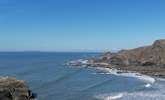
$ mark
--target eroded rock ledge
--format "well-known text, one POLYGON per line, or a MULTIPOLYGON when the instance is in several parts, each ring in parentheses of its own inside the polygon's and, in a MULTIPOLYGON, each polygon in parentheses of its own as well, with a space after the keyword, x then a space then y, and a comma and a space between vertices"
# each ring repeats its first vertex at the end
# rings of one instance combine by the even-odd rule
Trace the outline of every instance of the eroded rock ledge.
POLYGON ((79 65, 83 64, 84 65, 91 66, 96 67, 94 66, 104 67, 113 68, 125 71, 129 71, 138 72, 142 74, 164 78, 165 78, 165 39, 160 39, 162 40, 157 40, 151 45, 137 48, 128 50, 122 50, 116 53, 108 52, 107 52, 103 54, 98 57, 86 59, 89 61, 85 61, 88 63, 83 63, 73 64, 75 65, 79 65))
POLYGON ((0 100, 35 100, 35 96, 34 95, 31 91, 31 89, 30 91, 28 87, 25 82, 26 81, 19 80, 15 79, 17 78, 9 77, 0 77, 0 100))
POLYGON ((164 77, 165 79, 165 39, 160 39, 162 40, 157 40, 151 45, 128 50, 122 50, 116 53, 113 53, 109 52, 104 54, 97 58, 91 59, 92 63, 105 63, 109 65, 109 67, 113 67, 112 66, 118 69, 127 71, 134 71, 153 76, 164 77))

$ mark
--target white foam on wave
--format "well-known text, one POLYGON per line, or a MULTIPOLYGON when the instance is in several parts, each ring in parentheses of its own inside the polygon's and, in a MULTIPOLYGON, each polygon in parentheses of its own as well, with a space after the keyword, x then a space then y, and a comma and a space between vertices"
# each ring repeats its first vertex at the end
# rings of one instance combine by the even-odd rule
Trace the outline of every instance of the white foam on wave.
POLYGON ((112 95, 113 94, 107 94, 109 93, 105 94, 101 94, 93 97, 99 100, 161 100, 165 100, 164 97, 165 99, 165 96, 163 92, 158 90, 159 91, 148 91, 134 92, 130 93, 126 92, 117 93, 112 95))
POLYGON ((164 96, 161 92, 157 91, 153 92, 154 91, 150 92, 146 92, 142 91, 144 92, 137 92, 129 93, 125 93, 122 99, 119 100, 164 100, 165 96, 165 94, 164 96))
POLYGON ((119 95, 109 96, 104 99, 106 100, 115 100, 123 97, 123 94, 117 94, 119 95))
POLYGON ((88 60, 86 60, 80 59, 77 61, 83 64, 87 64, 88 62, 88 60))
POLYGON ((140 74, 138 73, 123 73, 120 75, 128 77, 133 77, 137 78, 146 82, 152 83, 152 85, 155 81, 155 79, 149 76, 140 74))
POLYGON ((131 77, 139 79, 144 81, 148 83, 148 82, 152 84, 156 81, 154 78, 149 76, 140 74, 141 73, 127 72, 123 72, 115 69, 105 68, 97 67, 96 69, 103 71, 102 73, 95 73, 98 74, 112 74, 118 76, 131 77), (117 73, 120 72, 122 73, 117 73))
MULTIPOLYGON (((113 74, 119 76, 130 77, 134 77, 138 79, 146 82, 146 84, 144 84, 145 89, 146 88, 150 88, 152 85, 153 91, 152 89, 149 91, 135 91, 130 93, 130 92, 120 92, 113 94, 115 93, 108 93, 102 94, 95 96, 93 96, 99 100, 165 100, 164 97, 165 99, 165 79, 161 79, 157 78, 155 79, 149 76, 140 74, 138 73, 131 73, 133 72, 127 73, 117 73, 119 72, 115 69, 103 68, 96 68, 100 70, 101 70, 101 74, 113 74)), ((98 74, 100 73, 95 73, 98 74)))
POLYGON ((105 94, 95 96, 96 99, 105 100, 116 100, 122 98, 124 94, 122 93, 117 94, 113 95, 105 94))
POLYGON ((150 85, 149 83, 144 86, 147 88, 151 87, 151 83, 150 85))

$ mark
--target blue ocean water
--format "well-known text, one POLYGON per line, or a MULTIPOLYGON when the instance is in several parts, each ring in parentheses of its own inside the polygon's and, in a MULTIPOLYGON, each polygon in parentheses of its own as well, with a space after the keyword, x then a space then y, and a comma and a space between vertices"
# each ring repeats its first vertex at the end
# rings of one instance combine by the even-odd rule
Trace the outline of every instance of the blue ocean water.
POLYGON ((131 77, 127 77, 117 76, 110 74, 97 74, 98 70, 91 68, 75 68, 70 66, 66 66, 65 63, 69 61, 78 59, 91 57, 99 55, 99 53, 67 53, 57 52, 59 53, 47 52, 0 52, 0 76, 12 76, 26 81, 29 86, 34 92, 38 94, 38 100, 110 100, 111 97, 117 98, 117 100, 164 100, 165 94, 164 90, 165 88, 164 81, 157 80, 151 87, 144 87, 147 83, 143 81, 136 78, 131 77))

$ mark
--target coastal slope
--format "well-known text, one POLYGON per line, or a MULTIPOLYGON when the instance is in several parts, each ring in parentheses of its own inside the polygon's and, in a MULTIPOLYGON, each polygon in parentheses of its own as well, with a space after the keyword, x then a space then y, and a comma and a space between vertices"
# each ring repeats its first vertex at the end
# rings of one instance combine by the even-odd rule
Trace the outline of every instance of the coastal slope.
POLYGON ((158 77, 165 78, 165 39, 159 39, 161 40, 156 40, 152 45, 140 47, 138 48, 126 50, 121 50, 117 52, 113 53, 114 52, 108 52, 104 53, 99 56, 91 58, 86 59, 82 59, 68 63, 71 65, 76 66, 82 66, 99 67, 104 67, 114 69, 120 70, 118 71, 123 72, 136 72, 147 75, 152 76, 158 77))
POLYGON ((93 58, 89 60, 91 64, 97 64, 101 65, 102 63, 103 67, 105 67, 114 68, 125 71, 131 71, 138 72, 144 74, 146 74, 152 76, 164 77, 165 79, 165 39, 160 39, 162 40, 156 40, 152 45, 140 47, 138 48, 127 50, 122 50, 116 53, 107 52, 98 57, 94 58, 93 58))

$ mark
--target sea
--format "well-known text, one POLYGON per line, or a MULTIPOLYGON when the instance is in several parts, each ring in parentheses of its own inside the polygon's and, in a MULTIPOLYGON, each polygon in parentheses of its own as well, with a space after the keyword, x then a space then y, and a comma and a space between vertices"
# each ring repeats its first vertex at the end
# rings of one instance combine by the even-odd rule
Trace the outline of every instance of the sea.
POLYGON ((37 93, 37 100, 165 100, 165 80, 156 78, 139 76, 134 75, 130 74, 125 75, 113 74, 112 71, 104 70, 100 70, 97 68, 86 68, 79 66, 74 67, 72 66, 66 65, 67 62, 72 61, 78 59, 93 57, 101 55, 100 53, 96 53, 74 52, 0 52, 0 76, 4 76, 15 77, 18 79, 26 81, 30 89, 35 93, 37 93))

